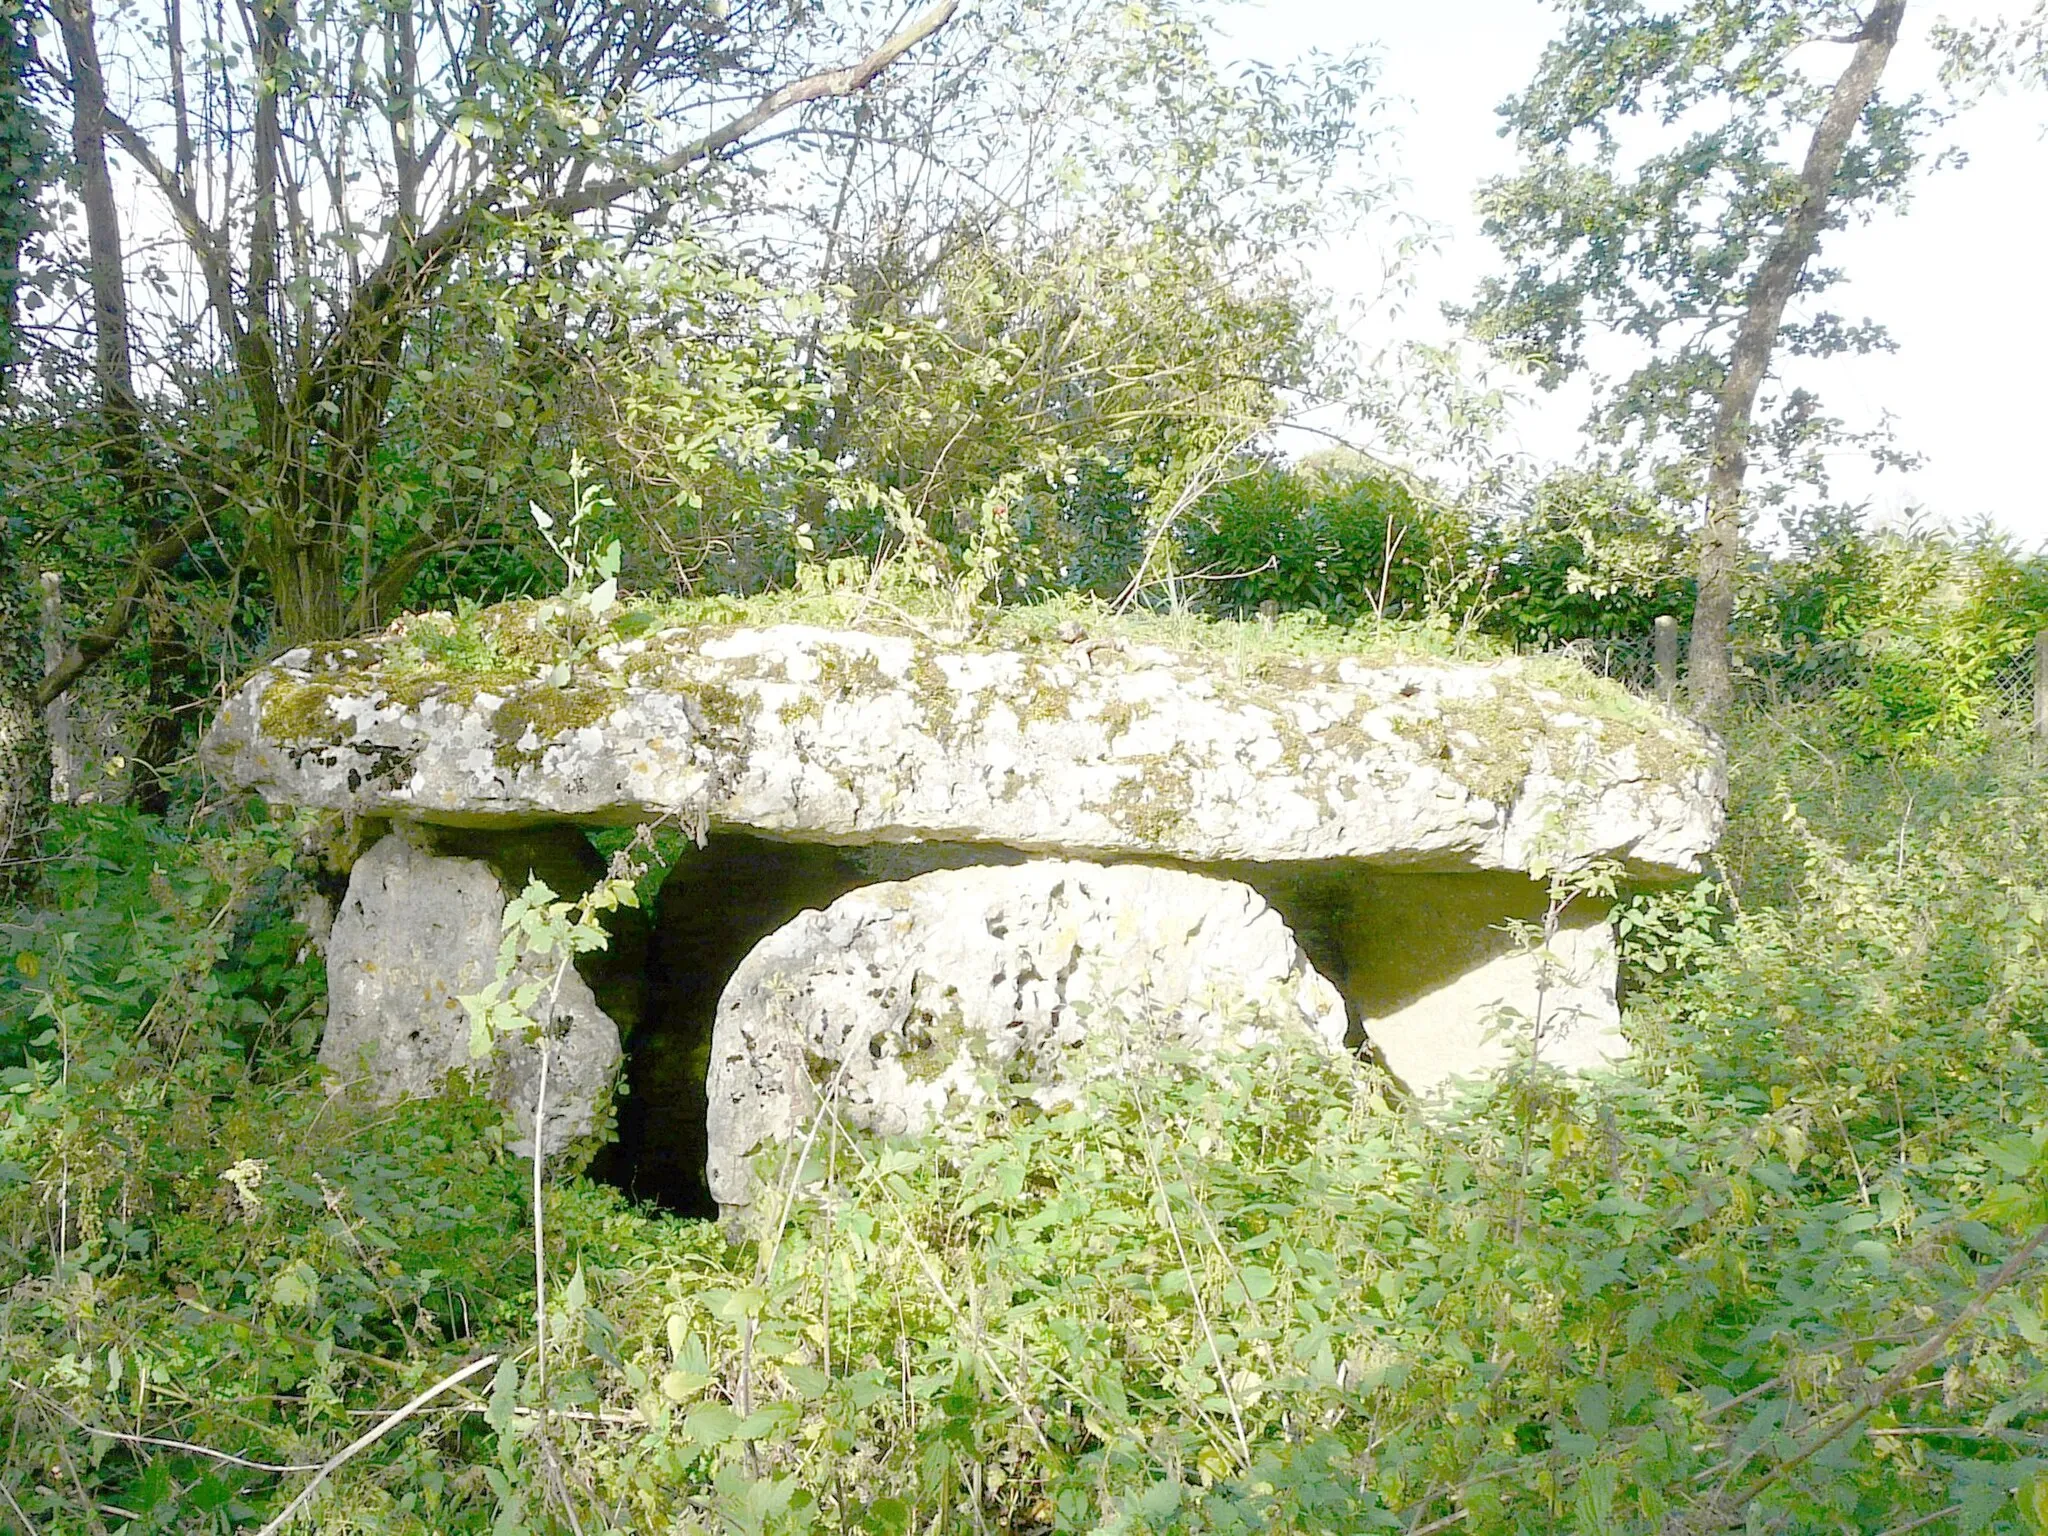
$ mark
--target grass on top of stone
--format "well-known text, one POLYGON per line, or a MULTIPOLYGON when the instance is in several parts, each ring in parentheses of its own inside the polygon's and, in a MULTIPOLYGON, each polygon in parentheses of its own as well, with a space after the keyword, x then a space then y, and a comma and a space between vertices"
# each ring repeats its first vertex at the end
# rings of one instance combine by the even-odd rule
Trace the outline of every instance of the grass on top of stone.
MULTIPOLYGON (((835 562, 832 568, 810 568, 795 588, 744 598, 721 596, 666 601, 634 609, 638 634, 671 627, 712 626, 746 627, 798 623, 920 636, 948 646, 985 649, 1065 649, 1075 634, 1170 650, 1238 677, 1283 683, 1301 667, 1348 658, 1373 666, 1488 664, 1511 659, 1513 653, 1492 637, 1446 623, 1366 619, 1336 624, 1313 612, 1291 613, 1269 620, 1243 620, 1182 610, 1119 612, 1092 595, 1064 594, 1028 605, 1004 607, 958 605, 928 587, 868 578, 862 562, 835 562)), ((1680 769, 1701 756, 1702 745, 1688 733, 1674 738, 1670 712, 1564 656, 1521 657, 1518 676, 1528 688, 1556 693, 1555 713, 1581 713, 1670 745, 1671 751, 1654 753, 1657 769, 1680 769)), ((1478 730, 1501 725, 1497 710, 1445 700, 1447 712, 1474 717, 1451 722, 1478 730)), ((1518 739, 1540 733, 1549 715, 1543 710, 1516 710, 1518 739)), ((1526 763, 1527 739, 1504 745, 1526 763)))
POLYGON ((1027 605, 1005 607, 960 601, 955 595, 856 560, 803 568, 796 586, 743 598, 718 595, 652 604, 659 625, 757 625, 803 623, 914 635, 957 646, 1026 649, 1070 643, 1076 625, 1089 636, 1155 646, 1247 666, 1350 657, 1378 665, 1434 661, 1485 662, 1505 654, 1497 641, 1450 625, 1369 620, 1340 625, 1310 611, 1250 622, 1189 611, 1116 611, 1104 600, 1087 594, 1057 594, 1027 605))
MULTIPOLYGON (((726 630, 794 623, 913 636, 952 648, 1055 651, 1087 639, 1169 650, 1234 677, 1285 684, 1320 663, 1351 659, 1373 666, 1487 664, 1509 659, 1498 641, 1448 624, 1368 620, 1338 625, 1310 612, 1249 621, 1189 612, 1117 612, 1098 598, 1072 594, 1010 608, 960 602, 953 594, 856 561, 804 569, 794 587, 743 598, 727 596, 628 600, 598 623, 564 599, 524 599, 406 616, 377 637, 318 648, 318 677, 274 686, 265 700, 264 727, 276 737, 307 740, 331 732, 326 700, 374 686, 407 705, 436 694, 464 703, 479 693, 563 692, 547 675, 562 660, 573 663, 569 719, 551 698, 544 725, 579 722, 605 714, 603 697, 621 681, 610 668, 579 664, 607 645, 673 630, 726 630)), ((1671 715, 1566 657, 1529 657, 1517 665, 1522 683, 1557 696, 1509 711, 1446 700, 1446 725, 1470 729, 1488 740, 1489 753, 1526 765, 1529 749, 1558 713, 1582 713, 1655 743, 1653 771, 1682 770, 1703 751, 1696 739, 1673 732, 1671 715)))

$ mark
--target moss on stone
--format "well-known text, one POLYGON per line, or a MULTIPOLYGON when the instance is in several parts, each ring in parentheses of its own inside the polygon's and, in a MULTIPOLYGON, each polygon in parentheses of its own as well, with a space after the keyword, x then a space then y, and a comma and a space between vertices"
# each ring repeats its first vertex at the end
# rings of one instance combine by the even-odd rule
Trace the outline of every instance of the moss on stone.
POLYGON ((967 1029, 955 986, 946 985, 935 1006, 918 1002, 902 1026, 902 1045, 898 1060, 910 1081, 931 1082, 953 1066, 965 1045, 972 1059, 979 1061, 986 1056, 986 1041, 978 1032, 967 1029))
POLYGON ((352 724, 336 716, 329 706, 333 700, 348 693, 328 679, 304 679, 279 674, 263 689, 260 713, 260 729, 266 739, 288 745, 340 746, 353 737, 352 724))
POLYGON ((822 722, 827 699, 873 698, 895 687, 896 682, 871 655, 857 648, 833 646, 822 647, 811 655, 818 668, 818 676, 804 687, 805 693, 778 706, 776 719, 786 726, 805 721, 822 722))
POLYGON ((1513 804, 1530 769, 1538 741, 1552 730, 1545 718, 1518 692, 1496 692, 1475 699, 1437 699, 1435 714, 1418 719, 1396 718, 1393 723, 1398 733, 1420 747, 1426 759, 1479 798, 1505 807, 1513 804), (1463 737, 1477 738, 1477 748, 1463 737))
POLYGON ((1024 669, 1021 697, 1012 700, 1023 728, 1033 723, 1069 721, 1072 717, 1071 708, 1074 695, 1071 685, 1063 684, 1056 678, 1051 665, 1030 661, 1024 669))
POLYGON ((621 690, 596 684, 562 686, 535 684, 506 700, 493 715, 492 728, 499 741, 493 757, 500 767, 519 768, 538 764, 548 745, 569 732, 598 724, 610 716, 622 700, 621 690), (530 731, 537 744, 531 748, 522 745, 530 731))
POLYGON ((953 715, 958 697, 945 672, 923 652, 918 652, 912 664, 909 681, 925 730, 943 743, 953 738, 953 715))
POLYGON ((722 684, 702 683, 690 685, 684 690, 697 706, 697 715, 703 726, 709 730, 736 734, 744 731, 751 721, 756 701, 745 694, 722 684))
POLYGON ((858 692, 875 693, 893 686, 894 682, 872 655, 863 650, 843 647, 828 647, 820 650, 814 657, 820 669, 818 684, 842 695, 858 692))
POLYGON ((1174 755, 1159 755, 1133 760, 1137 773, 1121 782, 1105 811, 1110 820, 1149 849, 1166 850, 1172 848, 1175 836, 1186 821, 1193 794, 1192 779, 1185 761, 1174 755))

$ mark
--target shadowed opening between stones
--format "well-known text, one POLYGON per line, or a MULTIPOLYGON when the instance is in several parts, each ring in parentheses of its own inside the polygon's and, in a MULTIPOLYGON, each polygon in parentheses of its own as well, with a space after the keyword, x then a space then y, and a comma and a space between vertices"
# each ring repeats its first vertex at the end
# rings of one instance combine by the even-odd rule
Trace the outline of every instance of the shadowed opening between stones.
MULTIPOLYGON (((644 995, 625 1038, 615 1140, 597 1153, 589 1172, 635 1198, 683 1216, 716 1216, 705 1180, 708 1067, 717 1006, 728 982, 752 948, 806 910, 823 908, 854 889, 949 868, 1022 863, 1029 855, 1003 845, 935 842, 848 847, 790 842, 723 830, 673 865, 660 890, 646 942, 644 995)), ((1362 1020, 1391 1014, 1514 943, 1503 919, 1541 920, 1544 888, 1518 875, 1415 875, 1314 864, 1230 864, 1170 866, 1250 885, 1280 914, 1311 964, 1346 997, 1350 1046, 1364 1043, 1362 1020)))

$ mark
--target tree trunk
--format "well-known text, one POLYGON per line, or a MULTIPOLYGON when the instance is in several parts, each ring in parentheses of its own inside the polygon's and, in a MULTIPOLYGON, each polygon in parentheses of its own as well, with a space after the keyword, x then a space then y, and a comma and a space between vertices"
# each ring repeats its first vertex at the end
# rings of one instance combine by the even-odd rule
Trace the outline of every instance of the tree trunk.
MULTIPOLYGON (((52 0, 51 10, 62 32, 71 79, 73 151, 80 199, 85 215, 94 315, 96 373, 102 424, 101 456, 115 482, 122 512, 145 548, 161 546, 170 532, 161 486, 149 462, 145 421, 133 387, 132 343, 127 318, 124 245, 120 210, 108 167, 109 108, 91 0, 52 0)), ((169 808, 168 772, 180 753, 184 711, 190 704, 190 650, 157 578, 136 586, 127 603, 143 598, 150 614, 148 671, 141 741, 134 769, 131 803, 148 814, 163 815, 169 808)), ((145 559, 143 577, 159 567, 145 559)))
MULTIPOLYGON (((51 761, 51 796, 54 802, 71 803, 76 793, 76 761, 68 698, 57 698, 43 707, 51 761)), ((61 573, 47 570, 40 575, 40 617, 44 678, 62 666, 67 652, 64 635, 61 573)))
POLYGON ((1906 0, 1878 0, 1858 34, 1854 54, 1835 87, 1802 166, 1800 199, 1751 286, 1720 391, 1711 443, 1705 526, 1699 560, 1696 602, 1688 658, 1688 681, 1698 717, 1714 725, 1724 721, 1733 704, 1732 626, 1736 582, 1742 559, 1743 492, 1754 406, 1772 356, 1785 309, 1819 243, 1834 181, 1854 131, 1876 90, 1899 34, 1906 0))
POLYGON ((80 202, 85 215, 95 346, 95 380, 99 394, 103 428, 102 457, 116 481, 130 517, 140 520, 149 499, 148 468, 140 409, 133 391, 132 353, 127 316, 124 244, 119 206, 110 177, 107 154, 107 97, 90 0, 55 0, 50 9, 62 33, 69 68, 72 99, 72 146, 80 202))
POLYGON ((286 646, 343 638, 350 630, 342 580, 342 551, 334 542, 318 539, 275 547, 262 563, 272 587, 276 618, 275 640, 286 646))
MULTIPOLYGON (((31 596, 12 531, 11 509, 0 500, 0 904, 27 899, 40 884, 41 835, 48 816, 50 773, 47 738, 36 692, 41 678, 36 602, 31 596)), ((0 0, 0 414, 12 412, 16 326, 16 279, 41 171, 40 136, 23 93, 29 46, 19 6, 12 0, 0 0)))
POLYGON ((0 725, 0 906, 29 898, 40 884, 39 852, 49 807, 50 761, 42 711, 35 701, 38 681, 36 607, 25 581, 5 509, 0 507, 0 725))
POLYGON ((47 140, 25 94, 30 51, 27 23, 20 0, 0 0, 0 409, 11 407, 18 342, 15 324, 20 257, 28 236, 37 221, 36 200, 43 173, 47 140))
POLYGON ((133 767, 129 804, 144 813, 161 817, 170 811, 172 775, 182 755, 185 719, 199 700, 192 685, 193 655, 176 611, 160 597, 152 604, 148 629, 148 667, 145 724, 133 767))

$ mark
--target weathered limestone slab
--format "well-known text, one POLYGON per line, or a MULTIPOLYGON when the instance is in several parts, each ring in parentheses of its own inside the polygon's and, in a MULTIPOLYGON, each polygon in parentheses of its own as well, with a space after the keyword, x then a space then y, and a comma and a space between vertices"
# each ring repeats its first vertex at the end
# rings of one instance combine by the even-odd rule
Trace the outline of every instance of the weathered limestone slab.
POLYGON ((1310 966, 1281 917, 1248 886, 1171 869, 1036 860, 1022 865, 944 870, 853 891, 821 911, 806 911, 753 948, 718 1002, 709 1069, 709 1185, 721 1208, 744 1208, 755 1198, 752 1155, 802 1138, 827 1097, 846 1124, 885 1135, 923 1134, 986 1101, 991 1074, 1048 1106, 1061 1102, 1087 1073, 1126 1070, 1161 1039, 1200 1050, 1230 1051, 1262 1039, 1295 1038, 1311 1049, 1342 1050, 1346 1012, 1336 989, 1310 966))
MULTIPOLYGON (((471 1018, 459 998, 480 991, 495 977, 507 891, 497 870, 480 858, 444 856, 419 831, 399 830, 382 837, 356 863, 329 937, 329 1015, 319 1060, 347 1081, 365 1080, 380 1101, 435 1093, 451 1070, 482 1075, 513 1118, 518 1152, 530 1152, 540 1052, 533 1043, 501 1040, 487 1061, 471 1058, 471 1018)), ((563 979, 558 1002, 558 1036, 552 1048, 542 1144, 550 1156, 595 1131, 598 1108, 608 1097, 621 1055, 618 1027, 573 965, 563 979)), ((558 851, 544 847, 533 857, 545 864, 568 862, 558 851)), ((573 828, 558 831, 583 844, 573 828)))
POLYGON ((1339 930, 1347 997, 1376 1055, 1405 1086, 1422 1095, 1433 1094, 1453 1078, 1479 1076, 1513 1063, 1535 1060, 1570 1072, 1612 1065, 1628 1054, 1616 997, 1618 958, 1604 903, 1584 898, 1564 906, 1546 922, 1549 887, 1514 875, 1366 875, 1350 891, 1339 930))
MULTIPOLYGON (((1549 662, 1367 664, 1349 656, 1243 664, 1113 640, 990 651, 896 635, 797 626, 671 628, 599 645, 563 674, 548 660, 519 673, 421 670, 422 633, 450 619, 427 614, 379 638, 289 653, 239 689, 207 737, 207 759, 228 781, 284 803, 478 828, 560 820, 618 824, 662 817, 821 842, 981 841, 1063 856, 1163 856, 1193 862, 1342 860, 1429 870, 1526 870, 1608 856, 1642 878, 1667 879, 1695 872, 1720 830, 1720 766, 1705 738, 1674 715, 1549 662)), ((528 628, 548 623, 546 605, 529 605, 528 628)))

